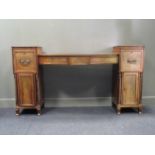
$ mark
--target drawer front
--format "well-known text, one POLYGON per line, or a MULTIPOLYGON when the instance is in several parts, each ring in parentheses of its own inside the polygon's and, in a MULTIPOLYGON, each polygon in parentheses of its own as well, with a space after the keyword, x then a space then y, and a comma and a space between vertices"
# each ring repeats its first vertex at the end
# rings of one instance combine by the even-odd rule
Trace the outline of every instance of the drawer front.
POLYGON ((114 56, 107 56, 101 57, 103 56, 98 57, 100 56, 95 56, 91 58, 90 64, 117 64, 118 63, 118 59, 116 55, 114 56))
POLYGON ((69 57, 69 61, 70 65, 85 65, 89 64, 89 62, 90 58, 88 57, 69 57))
POLYGON ((120 70, 121 72, 130 71, 135 71, 142 72, 143 70, 143 51, 121 51, 120 58, 120 70))
POLYGON ((62 64, 63 65, 68 64, 67 58, 65 57, 52 57, 54 56, 50 57, 48 57, 42 56, 44 57, 39 57, 39 64, 49 64, 53 65, 51 64, 55 65, 59 65, 57 64, 61 65, 62 64))
POLYGON ((37 71, 37 57, 36 50, 34 49, 17 49, 13 50, 13 57, 14 71, 15 73, 24 72, 31 72, 36 73, 37 71))

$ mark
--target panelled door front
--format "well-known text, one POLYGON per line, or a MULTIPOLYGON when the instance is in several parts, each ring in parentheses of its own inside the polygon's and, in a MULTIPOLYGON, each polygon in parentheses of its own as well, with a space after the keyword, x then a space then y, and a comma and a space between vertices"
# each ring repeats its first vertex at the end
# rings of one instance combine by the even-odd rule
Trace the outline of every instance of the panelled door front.
POLYGON ((139 73, 133 73, 135 72, 130 73, 126 72, 127 73, 122 73, 122 104, 127 105, 134 105, 139 103, 139 87, 140 87, 139 83, 140 79, 139 77, 139 73))
POLYGON ((17 104, 24 107, 28 107, 35 106, 37 98, 36 93, 36 79, 35 81, 36 77, 35 74, 27 73, 22 73, 17 75, 17 86, 18 84, 17 91, 18 99, 17 104))

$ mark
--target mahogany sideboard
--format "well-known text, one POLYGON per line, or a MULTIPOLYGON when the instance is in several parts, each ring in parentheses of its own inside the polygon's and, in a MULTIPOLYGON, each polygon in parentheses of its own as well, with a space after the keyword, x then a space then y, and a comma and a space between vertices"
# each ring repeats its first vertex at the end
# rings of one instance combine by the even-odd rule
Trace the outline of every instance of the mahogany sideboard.
POLYGON ((143 107, 141 102, 142 94, 142 82, 144 58, 144 46, 117 46, 113 48, 113 52, 110 54, 88 55, 57 55, 47 54, 43 53, 41 47, 12 47, 13 67, 13 71, 15 79, 16 87, 16 115, 19 115, 22 109, 36 109, 39 116, 41 114, 41 110, 44 105, 42 94, 41 83, 41 74, 39 68, 40 65, 86 65, 109 64, 113 64, 113 77, 112 84, 113 82, 112 97, 112 104, 116 109, 118 114, 120 114, 122 108, 134 108, 138 109, 138 112, 141 113, 143 107))

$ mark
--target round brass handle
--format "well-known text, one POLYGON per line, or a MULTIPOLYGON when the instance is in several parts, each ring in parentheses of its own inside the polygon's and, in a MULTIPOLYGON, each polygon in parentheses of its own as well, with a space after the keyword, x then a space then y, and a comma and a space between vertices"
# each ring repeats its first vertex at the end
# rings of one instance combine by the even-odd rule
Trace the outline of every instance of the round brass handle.
POLYGON ((29 65, 31 62, 32 61, 28 58, 21 58, 19 61, 19 63, 25 66, 29 65))

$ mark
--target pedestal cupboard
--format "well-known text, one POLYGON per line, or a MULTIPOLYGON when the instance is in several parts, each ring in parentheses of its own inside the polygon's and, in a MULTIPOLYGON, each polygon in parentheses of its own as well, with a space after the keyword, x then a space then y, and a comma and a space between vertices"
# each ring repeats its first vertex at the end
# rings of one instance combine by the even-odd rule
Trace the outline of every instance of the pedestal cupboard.
POLYGON ((40 83, 40 75, 38 63, 38 55, 41 51, 41 48, 37 47, 25 47, 27 48, 19 47, 14 47, 12 48, 13 52, 13 68, 16 85, 16 115, 19 115, 20 113, 20 109, 35 109, 38 111, 38 115, 40 115, 41 109, 41 108, 43 105, 41 94, 40 83))
POLYGON ((118 46, 113 48, 113 52, 119 55, 119 62, 118 66, 114 66, 113 75, 113 85, 114 83, 113 92, 113 104, 116 106, 118 114, 120 114, 121 109, 124 108, 138 108, 140 114, 142 111, 142 105, 141 101, 142 95, 142 82, 144 58, 144 47, 142 46, 118 46))

